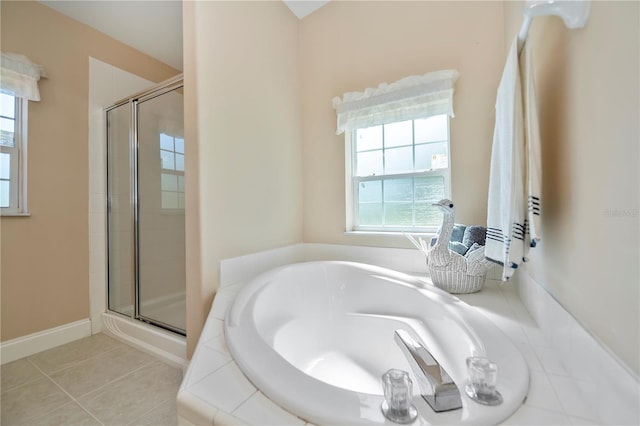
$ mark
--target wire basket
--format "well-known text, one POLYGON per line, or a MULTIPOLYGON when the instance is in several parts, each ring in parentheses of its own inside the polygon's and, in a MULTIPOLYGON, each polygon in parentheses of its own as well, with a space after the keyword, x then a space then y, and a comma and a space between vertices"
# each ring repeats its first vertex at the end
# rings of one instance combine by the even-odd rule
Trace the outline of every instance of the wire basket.
POLYGON ((430 276, 432 281, 435 286, 444 290, 450 293, 456 294, 473 293, 482 290, 484 286, 487 274, 485 273, 481 275, 469 275, 465 272, 442 269, 433 267, 429 267, 430 276))

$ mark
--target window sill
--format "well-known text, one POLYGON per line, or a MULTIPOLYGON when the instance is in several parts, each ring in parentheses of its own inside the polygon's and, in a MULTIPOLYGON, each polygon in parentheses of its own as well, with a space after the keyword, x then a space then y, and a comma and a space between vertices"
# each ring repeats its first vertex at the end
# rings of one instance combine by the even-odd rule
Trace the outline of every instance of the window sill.
POLYGON ((28 212, 21 212, 23 213, 17 212, 2 212, 1 214, 0 212, 0 217, 29 217, 32 215, 28 212))
POLYGON ((177 216, 179 215, 184 216, 185 214, 185 208, 179 209, 160 208, 160 215, 163 216, 177 216))
POLYGON ((412 232, 392 231, 367 231, 359 230, 357 231, 345 231, 344 234, 348 236, 371 236, 394 237, 399 237, 406 238, 405 234, 406 235, 418 236, 424 239, 429 239, 435 236, 437 234, 434 232, 412 232))

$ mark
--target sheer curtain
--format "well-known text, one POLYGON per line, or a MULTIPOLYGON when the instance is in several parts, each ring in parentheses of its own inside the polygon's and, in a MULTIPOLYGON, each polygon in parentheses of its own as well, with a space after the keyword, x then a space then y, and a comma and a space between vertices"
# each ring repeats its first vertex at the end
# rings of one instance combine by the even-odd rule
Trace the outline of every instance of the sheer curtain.
POLYGON ((453 100, 454 86, 459 74, 456 70, 442 70, 417 76, 410 76, 389 84, 383 83, 376 88, 369 88, 362 92, 349 92, 344 94, 342 99, 338 97, 333 98, 333 106, 337 114, 337 135, 346 131, 399 121, 423 118, 436 115, 446 114, 453 117, 453 100))
POLYGON ((18 54, 1 52, 0 66, 0 89, 17 97, 33 101, 40 101, 40 96, 38 88, 38 80, 42 77, 47 77, 43 67, 30 61, 26 56, 18 54))

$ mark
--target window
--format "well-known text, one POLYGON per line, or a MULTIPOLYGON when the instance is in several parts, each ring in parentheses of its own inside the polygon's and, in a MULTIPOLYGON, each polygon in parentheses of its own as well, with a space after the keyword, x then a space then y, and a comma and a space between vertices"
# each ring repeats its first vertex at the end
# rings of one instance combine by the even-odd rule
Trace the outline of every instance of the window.
POLYGON ((355 231, 391 231, 426 232, 435 231, 441 223, 442 215, 432 204, 443 198, 450 198, 449 141, 449 117, 444 114, 422 119, 409 120, 357 129, 347 133, 347 156, 351 172, 347 174, 347 193, 350 198, 347 202, 351 207, 349 228, 355 231))
POLYGON ((3 215, 18 215, 27 213, 26 192, 26 143, 27 101, 8 93, 0 93, 0 208, 3 215))
POLYGON ((347 231, 400 232, 434 232, 441 223, 442 215, 432 204, 443 198, 450 198, 449 141, 449 117, 454 117, 453 103, 454 87, 459 74, 456 70, 450 69, 409 76, 388 84, 383 82, 376 88, 368 88, 362 92, 347 92, 341 97, 333 97, 332 102, 337 118, 336 134, 346 133, 346 187, 347 231))
POLYGON ((175 137, 162 133, 161 132, 160 137, 161 177, 161 205, 162 209, 184 209, 184 139, 175 137))

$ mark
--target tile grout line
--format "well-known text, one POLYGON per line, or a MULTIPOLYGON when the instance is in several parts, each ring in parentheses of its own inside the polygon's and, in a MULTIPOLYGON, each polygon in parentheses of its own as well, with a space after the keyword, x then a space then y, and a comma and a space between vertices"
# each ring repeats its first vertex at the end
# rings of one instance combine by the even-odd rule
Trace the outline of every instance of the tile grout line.
POLYGON ((143 413, 135 419, 128 423, 126 424, 129 426, 136 424, 136 422, 156 409, 160 407, 168 401, 171 399, 166 399, 154 406, 150 409, 143 413))
MULTIPOLYGON (((118 345, 115 345, 114 347, 101 350, 99 352, 81 360, 73 362, 68 366, 51 371, 49 374, 53 374, 74 367, 79 364, 86 362, 96 357, 104 355, 109 353, 118 349, 118 345)), ((40 354, 47 351, 42 351, 24 358, 28 360, 31 364, 37 368, 45 374, 47 374, 36 365, 31 359, 40 354)), ((77 342, 84 339, 80 339, 68 343, 64 345, 62 345, 49 349, 50 350, 62 347, 67 345, 71 343, 77 342)), ((106 336, 116 341, 120 344, 127 345, 119 341, 108 336, 106 336)), ((93 335, 88 337, 90 338, 96 335, 93 335)))
MULTIPOLYGON (((538 373, 544 374, 548 382, 550 383, 552 392, 560 408, 560 411, 553 410, 546 408, 534 407, 550 412, 563 415, 569 417, 577 417, 567 412, 565 407, 556 388, 551 381, 550 376, 562 377, 563 378, 568 378, 573 381, 572 377, 552 373, 548 371, 546 366, 543 363, 536 349, 538 346, 534 345, 530 337, 526 332, 521 323, 519 327, 527 340, 528 345, 532 350, 533 355, 537 358, 542 370, 538 373)), ((540 326, 535 319, 533 319, 534 323, 539 330, 540 326)), ((555 353, 554 349, 550 346, 545 349, 550 349, 555 353)), ((520 299, 526 310, 528 310, 524 302, 520 299)), ((509 300, 509 305, 513 310, 512 304, 509 300)), ((546 340, 546 336, 545 335, 545 343, 551 343, 546 340)), ((501 289, 502 296, 506 296, 504 294, 501 289)))
MULTIPOLYGON (((30 360, 27 360, 37 369, 52 383, 64 393, 75 403, 92 418, 96 421, 101 425, 104 426, 104 423, 103 423, 80 403, 79 401, 68 392, 60 385, 41 369, 30 360)), ((40 417, 44 417, 50 414, 56 410, 69 403, 65 403, 40 417)))
MULTIPOLYGON (((6 393, 14 391, 24 386, 31 384, 40 380, 44 377, 38 376, 37 378, 29 380, 25 382, 17 384, 5 389, 0 387, 0 394, 6 394, 6 393)), ((36 368, 39 374, 42 374, 40 370, 36 368)), ((31 362, 27 360, 28 363, 33 366, 31 362)), ((11 362, 16 362, 21 360, 15 360, 17 361, 13 361, 11 362)), ((5 364, 6 365, 10 363, 5 364)))
MULTIPOLYGON (((564 412, 564 410, 558 411, 551 409, 534 405, 532 405, 522 404, 525 406, 532 409, 540 410, 558 415, 558 414, 564 416, 568 418, 572 418, 571 417, 584 420, 588 420, 589 419, 584 419, 564 412)), ((560 406, 562 407, 561 403, 560 406)))
MULTIPOLYGON (((87 358, 81 361, 76 362, 64 368, 59 369, 53 371, 49 373, 46 373, 33 362, 29 359, 27 359, 30 363, 44 375, 49 378, 60 387, 62 385, 57 384, 54 379, 49 376, 49 374, 55 374, 80 365, 87 362, 92 359, 109 353, 119 348, 115 347, 100 353, 87 358)), ((155 361, 159 361, 156 358, 152 357, 148 362, 144 363, 140 366, 117 377, 105 384, 97 388, 83 394, 79 396, 79 398, 83 397, 99 390, 112 383, 125 377, 130 374, 135 372, 151 364, 155 361)), ((128 346, 124 342, 123 345, 128 346)))
MULTIPOLYGON (((150 361, 133 370, 130 371, 115 378, 107 383, 81 395, 77 398, 72 395, 68 392, 50 376, 29 359, 27 359, 35 368, 68 396, 79 406, 101 425, 105 425, 96 416, 81 403, 78 399, 97 392, 109 385, 114 383, 150 365, 156 360, 153 357, 150 361)), ((94 357, 90 357, 85 360, 78 362, 73 365, 63 369, 57 370, 51 373, 56 373, 78 365, 94 357)), ((100 354, 109 353, 111 349, 100 354)), ((56 410, 53 408, 48 414, 56 410)), ((55 409, 61 408, 59 406, 55 409)))
POLYGON ((189 384, 189 386, 193 386, 198 384, 213 374, 224 368, 233 362, 233 359, 231 359, 224 363, 224 364, 213 370, 195 382, 189 384))
POLYGON ((229 414, 235 417, 238 417, 235 413, 239 408, 257 394, 262 392, 257 388, 255 388, 256 390, 254 391, 247 397, 235 407, 232 411, 227 414, 229 414))
POLYGON ((153 359, 152 360, 130 371, 123 374, 104 384, 81 395, 77 398, 82 398, 90 395, 102 390, 106 387, 116 382, 121 380, 126 377, 137 372, 142 369, 152 364, 152 363, 157 360, 153 359))

